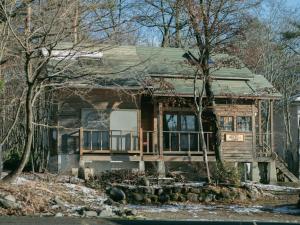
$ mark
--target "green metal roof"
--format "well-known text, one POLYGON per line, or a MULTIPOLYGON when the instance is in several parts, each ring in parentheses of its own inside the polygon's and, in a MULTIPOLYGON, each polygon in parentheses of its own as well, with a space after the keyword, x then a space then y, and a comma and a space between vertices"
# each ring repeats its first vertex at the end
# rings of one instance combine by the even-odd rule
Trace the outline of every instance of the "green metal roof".
MULTIPOLYGON (((111 47, 103 45, 95 47, 77 47, 85 50, 83 51, 100 51, 104 53, 102 59, 80 58, 72 62, 65 60, 60 62, 60 68, 64 68, 66 72, 77 74, 85 74, 96 77, 93 81, 92 85, 96 86, 112 86, 117 85, 133 87, 144 87, 144 79, 153 80, 152 88, 154 88, 154 94, 160 95, 161 94, 175 93, 183 95, 193 95, 193 79, 181 79, 185 77, 188 78, 194 74, 194 70, 191 66, 187 64, 183 56, 185 50, 177 48, 166 48, 133 46, 123 46, 111 47), (161 89, 157 84, 157 79, 163 80, 164 84, 168 84, 169 90, 161 89)), ((211 70, 212 77, 216 80, 213 81, 213 91, 216 96, 246 96, 279 97, 281 96, 263 76, 254 74, 235 58, 225 54, 213 55, 211 60, 215 62, 228 60, 225 66, 219 65, 211 70), (229 60, 238 61, 238 66, 228 64, 229 60)), ((56 48, 61 49, 66 49, 70 48, 70 43, 62 43, 56 48)), ((52 60, 53 66, 58 60, 52 60)), ((197 86, 203 83, 199 80, 197 86)))

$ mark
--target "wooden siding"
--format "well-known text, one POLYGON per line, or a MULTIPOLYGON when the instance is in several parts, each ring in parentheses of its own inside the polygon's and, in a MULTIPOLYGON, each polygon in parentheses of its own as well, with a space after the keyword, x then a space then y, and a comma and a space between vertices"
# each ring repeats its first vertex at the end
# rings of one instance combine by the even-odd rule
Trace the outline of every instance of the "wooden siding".
POLYGON ((253 161, 253 158, 255 150, 255 124, 254 117, 257 112, 257 108, 252 105, 239 105, 232 104, 228 105, 217 105, 216 110, 217 116, 232 116, 234 119, 234 131, 230 132, 222 132, 222 150, 223 156, 225 161, 233 161, 246 162, 253 161), (252 131, 248 132, 240 132, 236 131, 237 124, 236 123, 236 116, 252 116, 252 131), (244 141, 239 142, 235 141, 226 141, 225 137, 227 133, 230 134, 242 134, 244 137, 244 141))

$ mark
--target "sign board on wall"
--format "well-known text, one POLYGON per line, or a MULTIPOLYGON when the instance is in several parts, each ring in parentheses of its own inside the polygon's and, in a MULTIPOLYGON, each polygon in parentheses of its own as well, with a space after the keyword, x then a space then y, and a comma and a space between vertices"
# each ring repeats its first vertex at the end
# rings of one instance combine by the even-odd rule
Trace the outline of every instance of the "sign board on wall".
POLYGON ((243 142, 244 140, 244 134, 236 134, 226 133, 225 136, 225 141, 232 142, 243 142))

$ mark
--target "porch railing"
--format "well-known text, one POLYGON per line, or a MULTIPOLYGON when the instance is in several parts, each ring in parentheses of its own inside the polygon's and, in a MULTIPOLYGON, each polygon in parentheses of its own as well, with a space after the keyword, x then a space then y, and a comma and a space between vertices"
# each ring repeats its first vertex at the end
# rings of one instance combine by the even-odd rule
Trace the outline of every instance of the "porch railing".
MULTIPOLYGON (((164 154, 177 153, 193 153, 197 154, 198 153, 202 154, 200 139, 200 132, 192 131, 163 131, 162 144, 164 154)), ((158 134, 157 134, 152 131, 142 131, 143 136, 142 138, 143 154, 159 154, 159 138, 158 134)), ((205 143, 208 151, 213 153, 212 144, 212 132, 204 132, 205 143)))
MULTIPOLYGON (((201 133, 196 131, 163 131, 163 149, 164 153, 169 153, 167 152, 176 153, 174 152, 181 153, 187 152, 196 153, 202 153, 203 149, 201 147, 201 133)), ((208 152, 212 152, 213 151, 212 146, 212 132, 204 132, 204 136, 206 148, 208 152)))
POLYGON ((266 157, 271 157, 272 155, 272 146, 271 142, 272 138, 272 133, 259 133, 261 134, 256 134, 256 156, 257 158, 266 157))
MULTIPOLYGON (((160 137, 158 132, 140 130, 139 132, 132 130, 106 130, 86 129, 80 128, 79 134, 80 146, 80 153, 123 153, 152 154, 156 155, 160 154, 160 147, 162 147, 162 153, 166 155, 173 154, 185 154, 192 155, 203 154, 203 149, 201 149, 201 133, 196 131, 162 131, 162 137, 160 137)), ((261 134, 256 134, 255 141, 256 139, 256 144, 254 148, 256 158, 260 158, 271 157, 272 155, 271 133, 263 133, 261 134)), ((214 155, 212 132, 204 132, 205 143, 208 154, 214 155)))
POLYGON ((90 152, 102 152, 102 153, 115 151, 116 152, 132 152, 139 151, 138 132, 131 130, 107 130, 85 129, 80 128, 80 147, 81 151, 85 152, 89 151, 90 152))

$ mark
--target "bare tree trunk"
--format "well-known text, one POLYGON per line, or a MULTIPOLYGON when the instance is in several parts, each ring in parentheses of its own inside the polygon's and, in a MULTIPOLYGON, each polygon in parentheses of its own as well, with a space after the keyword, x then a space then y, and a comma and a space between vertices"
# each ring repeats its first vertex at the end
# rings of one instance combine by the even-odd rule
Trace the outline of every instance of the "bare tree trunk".
POLYGON ((33 94, 33 84, 29 85, 27 94, 26 99, 26 106, 25 110, 26 114, 26 137, 25 144, 22 156, 21 161, 17 168, 11 172, 1 180, 4 182, 12 182, 20 175, 27 163, 29 159, 32 145, 33 135, 34 128, 33 127, 33 110, 32 106, 33 94))
POLYGON ((222 163, 223 159, 222 161, 221 142, 221 134, 219 126, 219 122, 215 111, 216 104, 215 103, 215 98, 212 89, 212 81, 210 77, 209 78, 209 73, 208 71, 208 75, 204 75, 208 78, 205 84, 205 89, 207 97, 208 105, 207 110, 212 126, 213 139, 215 144, 214 145, 215 156, 217 161, 217 162, 222 163))
POLYGON ((207 150, 207 146, 205 142, 204 132, 202 122, 202 111, 199 111, 198 114, 198 124, 199 128, 198 128, 200 135, 199 142, 200 140, 200 148, 202 149, 203 153, 203 162, 204 160, 206 170, 207 178, 208 183, 211 183, 211 179, 209 167, 208 161, 207 150))
POLYGON ((181 43, 180 30, 180 23, 179 19, 180 13, 179 14, 180 6, 178 5, 179 3, 177 0, 175 11, 175 47, 177 48, 181 47, 181 43))
POLYGON ((3 167, 2 161, 3 163, 2 158, 2 144, 0 144, 0 180, 1 178, 3 167))
POLYGON ((77 44, 78 42, 78 32, 79 16, 79 1, 77 1, 76 4, 75 13, 73 23, 74 40, 74 44, 77 44))
POLYGON ((196 85, 198 78, 198 71, 195 73, 193 85, 194 93, 194 104, 196 108, 197 114, 198 124, 199 138, 199 142, 200 148, 203 152, 203 162, 204 160, 206 170, 207 178, 208 183, 211 183, 210 173, 208 161, 207 152, 207 147, 205 141, 203 126, 202 120, 203 104, 203 97, 205 88, 204 87, 205 79, 204 79, 202 84, 201 91, 199 89, 201 88, 196 86, 196 85), (197 94, 197 88, 198 90, 198 96, 197 94))
POLYGON ((162 47, 164 48, 169 47, 169 38, 170 40, 169 33, 169 29, 165 27, 164 30, 163 37, 162 41, 161 46, 162 47))

